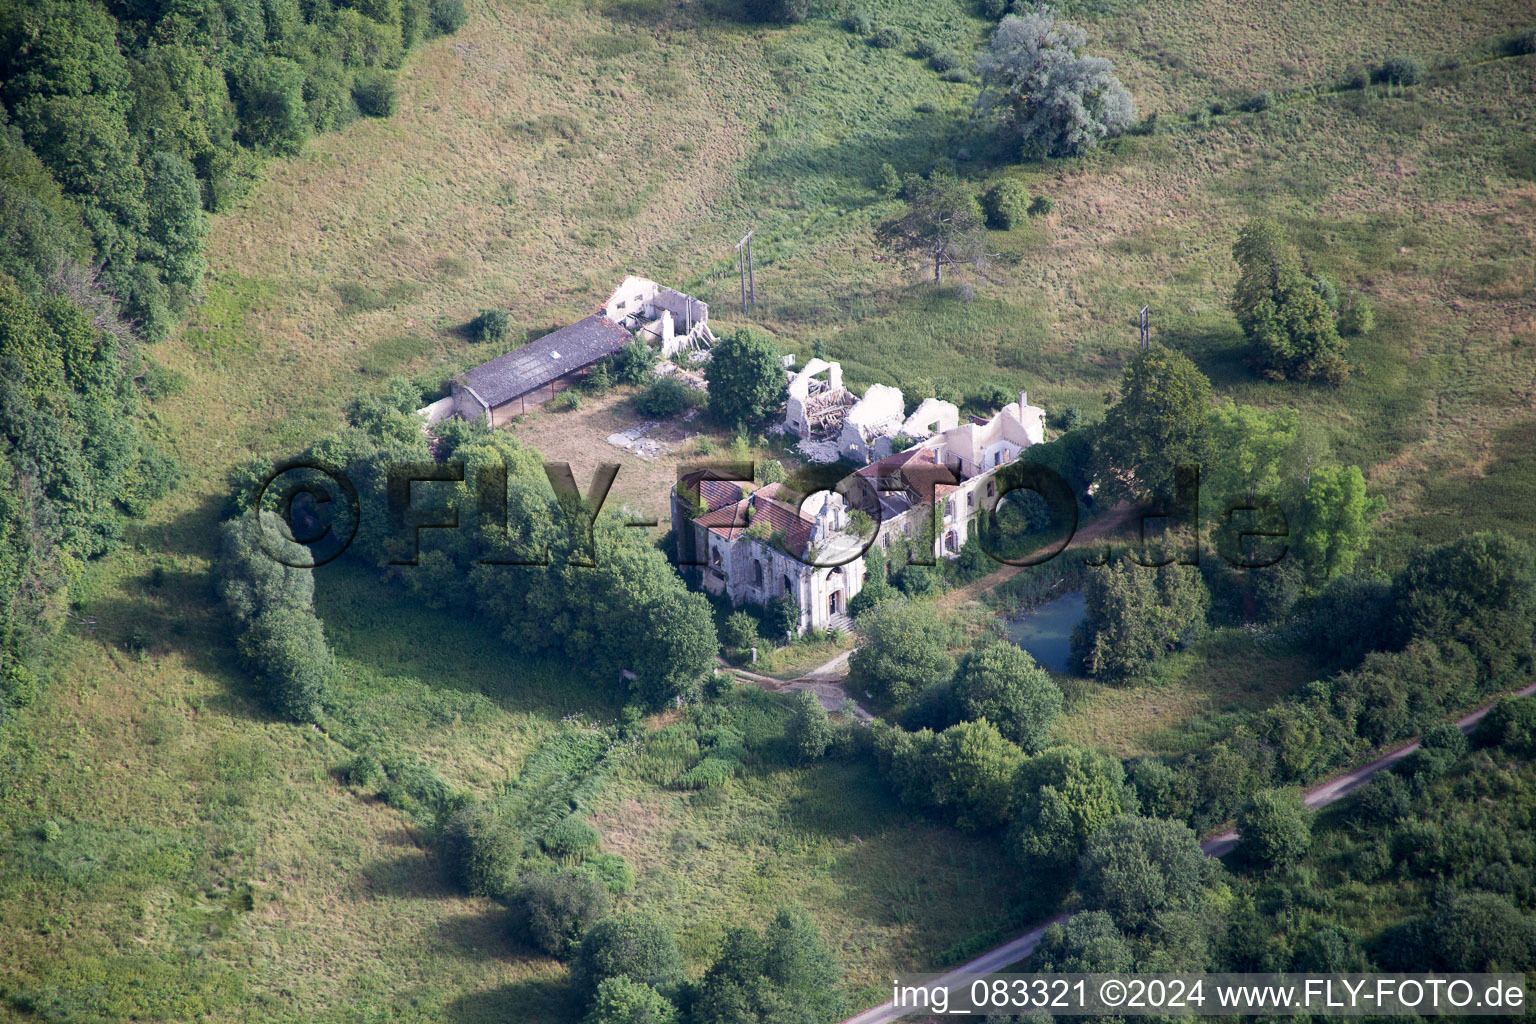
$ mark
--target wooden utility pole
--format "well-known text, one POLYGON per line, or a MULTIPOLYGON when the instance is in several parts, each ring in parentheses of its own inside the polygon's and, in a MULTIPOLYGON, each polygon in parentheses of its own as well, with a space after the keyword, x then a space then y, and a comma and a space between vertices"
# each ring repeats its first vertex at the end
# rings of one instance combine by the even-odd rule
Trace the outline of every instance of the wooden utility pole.
POLYGON ((738 267, 741 286, 742 309, 745 314, 749 304, 755 307, 755 283, 753 279, 753 263, 751 249, 751 240, 755 232, 755 228, 749 231, 735 246, 738 252, 738 267))

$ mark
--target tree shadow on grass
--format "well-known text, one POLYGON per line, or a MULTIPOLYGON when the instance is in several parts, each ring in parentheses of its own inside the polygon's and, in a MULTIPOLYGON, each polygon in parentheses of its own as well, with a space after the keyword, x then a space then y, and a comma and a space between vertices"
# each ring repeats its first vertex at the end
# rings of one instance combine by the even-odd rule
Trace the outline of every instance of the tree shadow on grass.
POLYGON ((360 895, 366 898, 396 898, 441 899, 460 898, 463 894, 448 867, 432 849, 406 850, 397 856, 377 859, 363 866, 361 870, 363 885, 360 895))
POLYGON ((1250 385, 1256 380, 1255 375, 1246 362, 1247 352, 1244 338, 1234 325, 1200 320, 1192 322, 1176 322, 1162 330, 1158 339, 1161 343, 1188 356, 1219 390, 1229 390, 1250 385))
POLYGON ((78 635, 117 649, 124 656, 155 661, 175 653, 190 670, 223 684, 221 691, 208 703, 211 710, 237 718, 263 722, 279 720, 265 706, 255 682, 240 664, 234 643, 239 627, 227 617, 214 589, 211 574, 158 565, 136 576, 123 575, 115 588, 98 597, 84 599, 71 609, 70 628, 78 635))
POLYGON ((511 1022, 539 1022, 543 1024, 566 1024, 580 1019, 582 1008, 578 999, 564 978, 532 978, 490 991, 474 993, 460 998, 445 1006, 445 1018, 455 1024, 507 1024, 511 1022))

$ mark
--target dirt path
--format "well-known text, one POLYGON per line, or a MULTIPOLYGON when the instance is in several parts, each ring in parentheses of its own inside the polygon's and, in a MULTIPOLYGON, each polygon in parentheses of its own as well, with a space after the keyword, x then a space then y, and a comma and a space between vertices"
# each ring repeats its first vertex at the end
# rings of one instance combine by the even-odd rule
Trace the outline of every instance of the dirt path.
POLYGON ((841 711, 852 700, 853 716, 865 725, 874 720, 874 716, 850 696, 842 682, 846 675, 846 663, 851 651, 842 653, 803 676, 790 680, 777 679, 739 668, 727 667, 740 681, 773 692, 786 692, 807 691, 814 693, 829 712, 841 711))
MULTIPOLYGON (((972 983, 974 975, 999 971, 1028 957, 1037 947, 1047 929, 1068 919, 1071 914, 1062 914, 940 976, 936 981, 952 993, 961 991, 972 983)), ((1415 740, 1360 767, 1305 791, 1304 800, 1307 806, 1315 809, 1337 802, 1363 785, 1378 772, 1390 767, 1419 747, 1419 740, 1415 740)), ((885 1003, 849 1018, 841 1024, 888 1024, 918 1011, 885 1003)), ((1221 858, 1236 847, 1237 835, 1234 830, 1201 842, 1202 849, 1209 856, 1221 858)), ((1480 709, 1457 720, 1456 725, 1469 733, 1498 701, 1494 701, 1480 709)), ((1536 694, 1536 682, 1511 695, 1520 697, 1536 694)))

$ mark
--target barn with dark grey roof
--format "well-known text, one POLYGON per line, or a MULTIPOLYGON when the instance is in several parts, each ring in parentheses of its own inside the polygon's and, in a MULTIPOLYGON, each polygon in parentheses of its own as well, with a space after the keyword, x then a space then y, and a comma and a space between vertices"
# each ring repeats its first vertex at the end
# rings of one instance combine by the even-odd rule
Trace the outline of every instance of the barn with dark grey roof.
POLYGON ((473 421, 487 416, 492 426, 500 426, 530 408, 535 408, 575 381, 597 362, 615 354, 633 336, 627 329, 595 313, 462 374, 450 384, 454 416, 473 421))

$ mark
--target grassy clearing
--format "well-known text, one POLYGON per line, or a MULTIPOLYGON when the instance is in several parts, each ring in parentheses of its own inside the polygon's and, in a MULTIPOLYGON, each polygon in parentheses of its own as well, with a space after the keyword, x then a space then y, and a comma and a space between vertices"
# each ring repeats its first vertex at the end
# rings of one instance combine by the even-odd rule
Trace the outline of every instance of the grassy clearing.
POLYGON ((1064 689, 1072 695, 1067 709, 1056 725, 1055 737, 1127 757, 1176 749, 1179 730, 1198 718, 1215 718, 1225 713, 1260 710, 1319 676, 1327 666, 1304 648, 1294 647, 1246 629, 1224 629, 1192 648, 1167 657, 1153 678, 1125 686, 1111 686, 1078 677, 1063 678, 1064 689))
POLYGON ((773 749, 789 706, 782 699, 744 687, 736 697, 749 749, 761 750, 744 776, 726 785, 687 793, 657 782, 676 775, 680 765, 662 764, 648 753, 620 770, 594 803, 590 820, 603 831, 605 848, 626 856, 636 867, 637 885, 629 900, 664 907, 677 921, 684 952, 697 962, 707 958, 735 923, 768 917, 779 904, 799 901, 819 919, 860 1000, 876 1001, 892 964, 951 962, 974 940, 1018 925, 1031 893, 994 839, 963 836, 946 827, 916 818, 898 804, 867 759, 822 761, 807 767, 788 767, 773 749))

